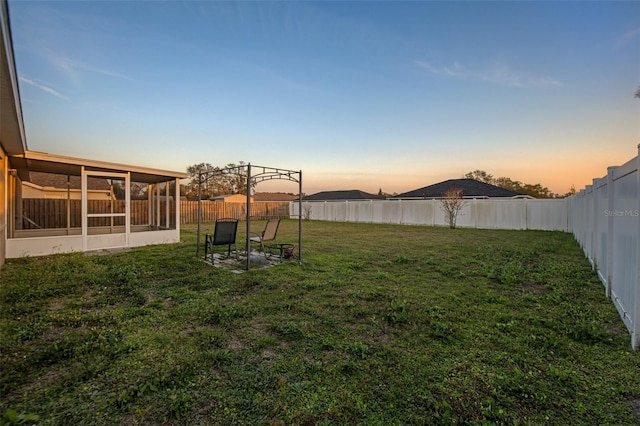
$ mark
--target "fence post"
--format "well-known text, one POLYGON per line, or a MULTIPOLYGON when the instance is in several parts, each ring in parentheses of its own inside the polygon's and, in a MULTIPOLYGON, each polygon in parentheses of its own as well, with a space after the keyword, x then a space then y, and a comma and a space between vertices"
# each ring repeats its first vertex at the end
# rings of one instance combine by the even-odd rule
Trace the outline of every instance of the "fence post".
POLYGON ((592 267, 593 270, 598 271, 598 266, 597 262, 598 256, 598 245, 597 241, 599 236, 598 227, 599 220, 598 219, 598 187, 599 179, 593 177, 592 184, 593 189, 592 204, 591 209, 593 217, 592 237, 591 241, 592 267))
MULTIPOLYGON (((613 249, 614 227, 614 217, 610 214, 607 217, 607 269, 606 284, 605 288, 607 297, 611 298, 611 292, 613 276, 612 274, 613 268, 613 249)), ((607 203, 607 208, 609 212, 614 211, 614 181, 613 174, 617 167, 618 166, 612 166, 607 168, 607 194, 608 198, 607 203)), ((603 215, 606 212, 602 212, 603 215)))
POLYGON ((585 253, 593 268, 592 246, 593 236, 593 228, 594 230, 593 222, 594 222, 591 208, 593 196, 593 185, 585 185, 586 195, 584 209, 586 217, 586 234, 585 236, 586 240, 583 249, 585 253))
POLYGON ((370 200, 370 223, 373 223, 374 219, 374 207, 373 200, 370 200))
MULTIPOLYGON (((636 236, 636 276, 635 299, 634 314, 632 320, 633 327, 632 334, 632 346, 634 350, 640 350, 640 236, 636 236)), ((636 218, 638 222, 638 229, 640 232, 640 143, 638 146, 638 155, 636 158, 636 192, 638 195, 638 200, 636 214, 636 218)))
POLYGON ((572 225, 571 226, 572 221, 571 214, 572 216, 571 208, 570 208, 572 201, 573 197, 571 196, 569 197, 565 197, 563 200, 564 211, 565 219, 565 225, 564 223, 565 228, 565 232, 573 232, 572 225))

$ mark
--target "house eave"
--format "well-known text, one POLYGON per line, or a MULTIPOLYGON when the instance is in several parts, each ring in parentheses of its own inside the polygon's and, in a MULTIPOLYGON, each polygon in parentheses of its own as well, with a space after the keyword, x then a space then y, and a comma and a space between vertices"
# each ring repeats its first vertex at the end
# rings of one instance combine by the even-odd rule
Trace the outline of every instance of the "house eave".
POLYGON ((0 124, 0 143, 7 155, 21 154, 27 149, 19 91, 18 79, 16 70, 10 25, 8 6, 8 2, 2 1, 0 4, 0 19, 2 23, 0 26, 1 35, 0 50, 0 70, 5 71, 0 73, 0 124))

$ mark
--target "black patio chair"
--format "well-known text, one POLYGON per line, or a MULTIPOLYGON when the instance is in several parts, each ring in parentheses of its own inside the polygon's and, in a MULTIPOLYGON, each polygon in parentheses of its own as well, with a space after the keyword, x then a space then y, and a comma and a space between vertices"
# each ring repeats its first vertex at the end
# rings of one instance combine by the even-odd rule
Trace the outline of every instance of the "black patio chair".
POLYGON ((237 254, 236 238, 238 223, 238 219, 220 219, 216 220, 213 234, 205 234, 205 260, 211 255, 211 263, 214 264, 214 247, 219 246, 227 246, 227 258, 231 256, 231 246, 233 245, 237 254))

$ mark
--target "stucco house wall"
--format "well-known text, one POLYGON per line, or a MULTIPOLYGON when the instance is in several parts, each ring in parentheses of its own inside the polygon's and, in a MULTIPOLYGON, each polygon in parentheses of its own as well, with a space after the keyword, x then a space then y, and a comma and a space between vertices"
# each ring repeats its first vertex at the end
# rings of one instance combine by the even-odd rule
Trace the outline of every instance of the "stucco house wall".
POLYGON ((6 255, 6 222, 5 215, 6 207, 5 186, 6 178, 5 176, 7 168, 6 163, 6 155, 1 144, 0 145, 0 267, 3 263, 6 255))

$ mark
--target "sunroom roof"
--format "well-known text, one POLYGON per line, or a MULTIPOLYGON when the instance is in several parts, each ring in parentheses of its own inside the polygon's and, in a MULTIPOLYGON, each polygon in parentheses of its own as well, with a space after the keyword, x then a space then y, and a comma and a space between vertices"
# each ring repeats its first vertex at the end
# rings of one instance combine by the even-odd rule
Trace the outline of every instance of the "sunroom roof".
POLYGON ((25 153, 12 156, 11 159, 12 166, 18 169, 20 175, 23 180, 29 181, 28 172, 32 171, 81 176, 82 165, 88 171, 110 172, 123 173, 130 172, 132 181, 151 184, 179 178, 185 178, 189 176, 183 172, 170 171, 137 166, 120 164, 100 161, 56 155, 41 152, 31 151, 25 151, 25 153))

